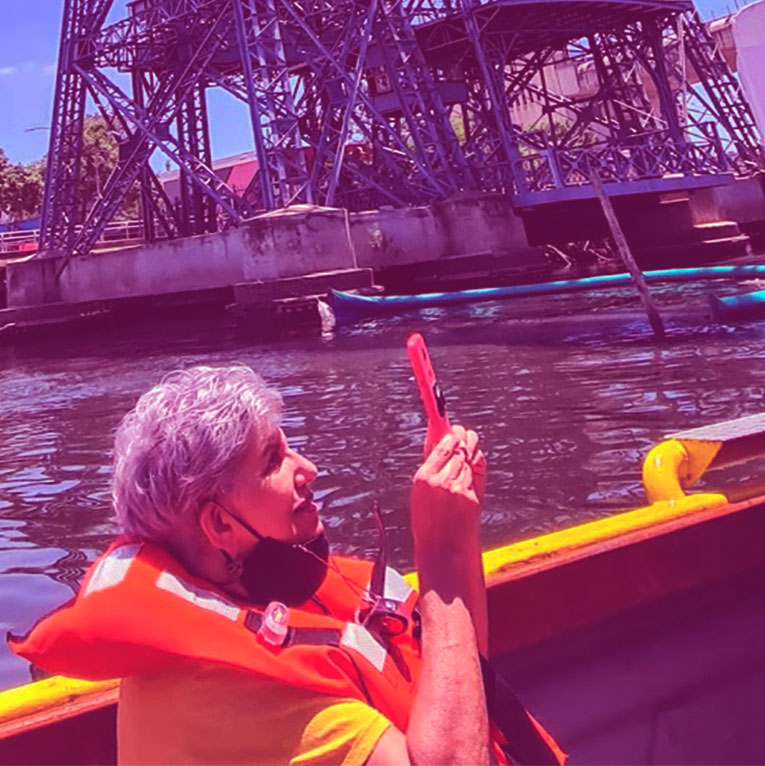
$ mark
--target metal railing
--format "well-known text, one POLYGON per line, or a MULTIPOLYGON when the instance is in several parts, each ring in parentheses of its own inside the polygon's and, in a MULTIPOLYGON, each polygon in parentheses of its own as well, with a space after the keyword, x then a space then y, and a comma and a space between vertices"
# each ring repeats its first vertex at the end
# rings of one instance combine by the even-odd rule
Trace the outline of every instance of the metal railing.
MULTIPOLYGON (((118 247, 122 245, 133 244, 143 241, 144 237, 143 222, 139 220, 128 220, 109 223, 96 245, 118 247)), ((35 229, 0 232, 0 255, 11 256, 16 255, 20 256, 36 252, 38 248, 40 229, 35 229)), ((82 227, 77 227, 78 232, 82 227)))
POLYGON ((714 137, 704 140, 679 144, 666 137, 656 136, 653 140, 632 144, 614 146, 608 145, 580 148, 561 149, 552 147, 522 157, 516 164, 517 175, 524 179, 528 191, 540 191, 589 184, 592 172, 596 171, 604 181, 622 182, 681 175, 702 175, 731 172, 731 165, 718 138, 714 137))

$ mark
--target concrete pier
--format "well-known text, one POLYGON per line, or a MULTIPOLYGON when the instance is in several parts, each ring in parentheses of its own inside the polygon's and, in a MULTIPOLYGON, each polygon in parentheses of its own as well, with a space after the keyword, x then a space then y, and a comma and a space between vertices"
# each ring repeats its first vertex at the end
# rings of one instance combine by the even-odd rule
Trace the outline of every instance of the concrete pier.
POLYGON ((351 235, 359 266, 373 268, 377 282, 393 292, 412 292, 468 286, 473 279, 494 284, 543 278, 550 273, 550 266, 542 256, 542 248, 531 246, 527 239, 523 221, 515 212, 507 196, 498 194, 465 194, 425 206, 400 209, 385 209, 351 214, 349 218, 351 235))
MULTIPOLYGON (((6 284, 7 299, 6 322, 16 310, 45 306, 70 307, 121 303, 125 301, 182 294, 191 302, 195 293, 206 300, 214 290, 234 290, 233 301, 247 303, 246 295, 273 293, 274 301, 317 292, 298 280, 313 275, 324 275, 323 288, 349 289, 348 275, 361 269, 377 275, 414 266, 434 279, 441 273, 452 274, 468 267, 487 270, 486 263, 518 271, 545 268, 541 249, 528 246, 521 220, 514 214, 508 200, 497 195, 475 195, 439 202, 431 206, 350 214, 345 210, 301 205, 252 218, 238 228, 227 231, 109 251, 94 252, 65 264, 61 258, 37 258, 8 266, 6 284)), ((368 276, 352 288, 367 286, 368 276)))
MULTIPOLYGON (((639 265, 645 268, 662 268, 676 266, 689 266, 741 257, 750 254, 750 235, 765 225, 765 197, 759 177, 750 177, 717 187, 686 190, 663 194, 656 193, 631 195, 612 198, 614 208, 639 265)), ((571 241, 604 238, 609 233, 598 205, 594 200, 578 200, 569 202, 543 205, 522 212, 529 242, 536 244, 548 242, 561 245, 571 241)))
POLYGON ((271 281, 318 272, 356 268, 355 252, 350 239, 347 211, 342 210, 300 206, 253 218, 240 227, 222 232, 91 254, 70 260, 62 272, 63 262, 60 258, 39 258, 7 267, 7 306, 13 308, 59 302, 70 304, 218 288, 249 281, 271 281))
MULTIPOLYGON (((266 303, 272 303, 276 323, 317 312, 315 300, 299 307, 295 299, 324 293, 331 287, 338 289, 369 288, 373 281, 396 293, 469 286, 472 279, 502 283, 544 281, 550 270, 541 245, 605 236, 602 216, 588 200, 515 211, 506 195, 471 193, 424 206, 351 213, 345 210, 302 205, 261 215, 225 232, 93 253, 64 263, 62 259, 36 257, 6 267, 6 309, 0 311, 0 325, 67 322, 105 312, 137 311, 158 312, 164 307, 179 308, 204 304, 221 312, 230 304, 263 317, 266 303)), ((736 257, 748 253, 749 237, 765 237, 765 194, 761 177, 751 177, 723 186, 668 195, 636 195, 614 199, 614 206, 641 265, 655 267, 699 263, 736 257)))
POLYGON ((734 184, 709 189, 699 190, 692 197, 692 208, 694 220, 697 224, 705 224, 721 220, 735 221, 743 233, 749 236, 754 247, 759 248, 765 247, 765 174, 759 174, 753 177, 738 179, 734 184))

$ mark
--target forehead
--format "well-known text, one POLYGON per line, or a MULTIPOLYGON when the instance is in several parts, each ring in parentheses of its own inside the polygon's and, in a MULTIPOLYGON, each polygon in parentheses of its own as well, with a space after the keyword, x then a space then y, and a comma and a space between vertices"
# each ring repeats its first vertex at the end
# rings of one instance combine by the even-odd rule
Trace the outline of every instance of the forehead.
POLYGON ((275 426, 267 433, 251 438, 249 446, 246 451, 246 462, 260 462, 269 458, 274 450, 280 448, 286 440, 282 430, 279 426, 275 426))
POLYGON ((265 452, 275 447, 281 446, 286 440, 283 430, 279 426, 275 426, 270 432, 262 441, 262 451, 265 452))
POLYGON ((238 466, 235 470, 234 485, 250 484, 255 477, 259 477, 273 455, 274 450, 279 450, 285 439, 282 429, 276 426, 266 435, 260 435, 260 438, 252 437, 249 444, 240 457, 238 466))

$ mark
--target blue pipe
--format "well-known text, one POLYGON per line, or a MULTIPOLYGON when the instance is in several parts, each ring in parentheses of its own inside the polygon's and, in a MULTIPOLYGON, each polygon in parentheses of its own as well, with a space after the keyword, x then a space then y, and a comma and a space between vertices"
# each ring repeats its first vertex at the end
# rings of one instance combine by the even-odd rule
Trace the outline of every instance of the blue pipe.
MULTIPOLYGON (((628 286, 632 283, 630 275, 625 273, 532 284, 412 295, 362 296, 335 290, 329 290, 330 301, 338 321, 351 320, 387 313, 425 308, 535 295, 539 295, 628 286)), ((683 282, 716 279, 765 277, 765 265, 734 265, 668 269, 643 272, 647 282, 683 282)))

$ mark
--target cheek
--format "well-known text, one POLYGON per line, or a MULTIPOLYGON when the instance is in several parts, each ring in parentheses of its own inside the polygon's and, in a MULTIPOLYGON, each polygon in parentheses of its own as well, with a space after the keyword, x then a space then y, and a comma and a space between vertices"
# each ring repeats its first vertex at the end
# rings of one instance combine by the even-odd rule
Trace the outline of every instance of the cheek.
POLYGON ((259 503, 255 511, 264 527, 282 535, 291 529, 293 505, 293 494, 291 484, 283 477, 275 475, 268 478, 261 486, 259 494, 259 503))

